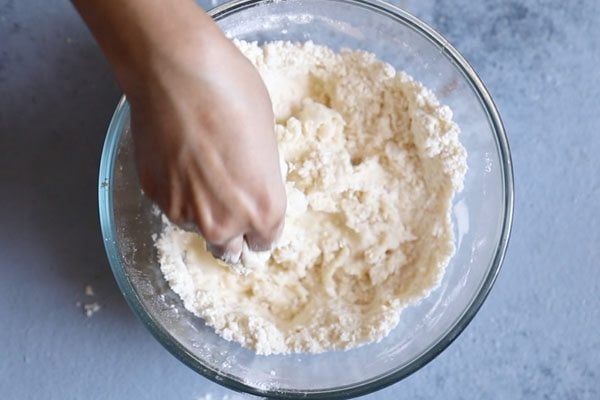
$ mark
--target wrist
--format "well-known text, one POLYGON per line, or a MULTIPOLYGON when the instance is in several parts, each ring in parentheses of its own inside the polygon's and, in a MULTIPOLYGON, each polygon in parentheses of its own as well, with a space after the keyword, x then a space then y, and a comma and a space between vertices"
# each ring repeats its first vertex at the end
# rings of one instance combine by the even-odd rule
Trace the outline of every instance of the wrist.
POLYGON ((203 47, 208 47, 216 35, 223 36, 210 17, 192 0, 165 1, 161 0, 123 0, 119 2, 108 2, 101 0, 72 0, 93 33, 112 67, 122 88, 128 96, 138 93, 149 81, 161 75, 166 65, 180 57, 187 55, 190 51, 196 53, 203 53, 203 47))
POLYGON ((211 60, 217 59, 215 52, 220 52, 219 47, 223 45, 225 37, 206 13, 201 15, 188 15, 180 18, 181 24, 166 32, 162 32, 159 36, 154 31, 133 44, 134 48, 124 57, 117 60, 113 65, 121 87, 129 98, 143 97, 147 96, 147 91, 154 87, 169 85, 183 73, 200 73, 206 68, 210 69, 211 60), (182 19, 188 19, 184 23, 182 19))

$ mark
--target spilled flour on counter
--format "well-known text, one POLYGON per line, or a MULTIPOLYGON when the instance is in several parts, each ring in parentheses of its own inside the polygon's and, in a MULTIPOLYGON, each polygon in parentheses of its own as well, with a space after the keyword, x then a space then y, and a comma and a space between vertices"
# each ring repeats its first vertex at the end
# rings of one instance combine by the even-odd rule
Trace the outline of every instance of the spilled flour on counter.
POLYGON ((297 352, 321 352, 334 349, 346 349, 382 339, 396 326, 402 309, 425 297, 438 286, 454 249, 450 214, 452 198, 462 188, 466 167, 466 153, 458 139, 459 128, 453 123, 451 109, 440 105, 433 94, 406 74, 362 51, 343 51, 339 53, 311 43, 274 42, 261 47, 253 43, 235 42, 259 70, 272 98, 276 119, 276 130, 286 183, 288 206, 283 234, 271 253, 246 256, 247 275, 241 275, 214 260, 205 249, 205 243, 200 236, 182 230, 167 222, 156 244, 163 274, 188 309, 203 319, 225 339, 235 341, 264 355, 297 352))

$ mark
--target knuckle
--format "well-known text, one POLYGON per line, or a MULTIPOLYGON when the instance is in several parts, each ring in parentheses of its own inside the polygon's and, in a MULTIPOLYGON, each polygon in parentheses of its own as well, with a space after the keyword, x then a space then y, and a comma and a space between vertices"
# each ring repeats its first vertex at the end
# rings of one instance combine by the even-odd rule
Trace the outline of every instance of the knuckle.
POLYGON ((220 223, 213 221, 203 223, 201 226, 201 231, 203 236, 207 242, 220 245, 225 243, 231 238, 232 234, 226 226, 220 223))
POLYGON ((259 197, 257 203, 251 231, 246 237, 249 247, 255 251, 262 251, 269 250, 279 236, 280 230, 284 220, 286 208, 286 197, 275 190, 266 192, 263 196, 259 197))
POLYGON ((280 223, 284 217, 286 209, 286 202, 285 195, 282 195, 273 191, 270 191, 259 197, 257 205, 258 217, 258 223, 268 229, 270 229, 280 224, 280 223))

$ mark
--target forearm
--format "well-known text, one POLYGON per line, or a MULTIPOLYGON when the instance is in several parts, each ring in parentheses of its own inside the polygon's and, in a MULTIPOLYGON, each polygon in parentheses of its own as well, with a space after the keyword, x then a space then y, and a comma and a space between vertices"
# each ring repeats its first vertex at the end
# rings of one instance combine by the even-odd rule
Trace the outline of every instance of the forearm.
POLYGON ((89 27, 113 68, 121 85, 126 92, 135 90, 135 86, 139 84, 138 76, 146 74, 150 75, 156 71, 150 71, 157 60, 176 56, 176 52, 189 43, 201 43, 200 37, 210 36, 215 33, 216 28, 210 19, 193 0, 72 0, 75 6, 89 27))

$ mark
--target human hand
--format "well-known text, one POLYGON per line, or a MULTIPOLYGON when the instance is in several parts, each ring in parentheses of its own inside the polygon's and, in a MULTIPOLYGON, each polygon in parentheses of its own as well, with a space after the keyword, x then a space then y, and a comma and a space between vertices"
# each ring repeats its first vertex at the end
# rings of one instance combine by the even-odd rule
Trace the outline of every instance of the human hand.
POLYGON ((205 32, 198 44, 187 41, 165 58, 153 60, 154 64, 145 73, 143 79, 130 94, 131 120, 137 165, 141 183, 145 193, 158 204, 172 222, 184 227, 194 225, 206 240, 212 253, 228 263, 236 263, 240 256, 244 239, 251 250, 266 250, 277 237, 282 227, 286 203, 284 186, 280 172, 272 106, 266 89, 256 70, 234 45, 219 32, 214 31, 208 39, 205 32))
POLYGON ((146 194, 159 205, 171 221, 182 226, 193 224, 204 237, 214 255, 234 264, 239 257, 245 239, 252 250, 266 250, 281 231, 286 204, 285 191, 280 171, 272 107, 266 88, 254 67, 223 34, 209 16, 192 0, 173 2, 158 0, 122 0, 116 3, 100 0, 73 0, 111 64, 131 106, 131 120, 137 166, 142 186, 146 194))

